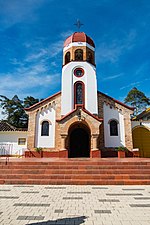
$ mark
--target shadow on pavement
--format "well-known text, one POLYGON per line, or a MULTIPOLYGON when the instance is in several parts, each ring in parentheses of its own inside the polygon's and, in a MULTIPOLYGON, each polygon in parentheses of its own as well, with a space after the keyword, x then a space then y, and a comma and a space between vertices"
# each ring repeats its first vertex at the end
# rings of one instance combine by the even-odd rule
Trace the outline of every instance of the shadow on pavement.
POLYGON ((85 222, 85 219, 88 217, 82 216, 78 217, 68 218, 64 218, 55 220, 50 220, 41 222, 29 223, 27 224, 32 225, 72 225, 76 224, 74 225, 79 225, 85 222))

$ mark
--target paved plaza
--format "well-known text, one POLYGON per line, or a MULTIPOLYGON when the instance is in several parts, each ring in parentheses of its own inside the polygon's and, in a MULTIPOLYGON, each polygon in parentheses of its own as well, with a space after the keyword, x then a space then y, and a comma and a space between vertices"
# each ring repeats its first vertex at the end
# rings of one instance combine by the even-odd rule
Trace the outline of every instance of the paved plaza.
POLYGON ((75 185, 65 186, 60 186, 24 185, 0 185, 0 225, 13 225, 20 224, 18 225, 32 224, 34 225, 39 224, 43 225, 47 224, 52 225, 56 224, 61 225, 78 225, 82 224, 91 225, 150 225, 150 186, 138 185, 140 186, 95 186, 91 185, 87 186, 79 186, 75 185))

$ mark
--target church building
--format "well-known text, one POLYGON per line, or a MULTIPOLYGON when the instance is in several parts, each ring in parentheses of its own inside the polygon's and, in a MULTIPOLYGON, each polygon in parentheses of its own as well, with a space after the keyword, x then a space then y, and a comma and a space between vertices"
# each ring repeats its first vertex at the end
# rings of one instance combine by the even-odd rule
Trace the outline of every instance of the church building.
POLYGON ((127 147, 130 151, 133 147, 132 142, 132 132, 130 115, 134 113, 132 108, 97 90, 97 81, 95 59, 95 45, 92 39, 83 32, 75 32, 65 40, 63 50, 62 82, 61 87, 61 91, 26 109, 26 113, 29 115, 28 136, 27 149, 32 152, 35 148, 42 148, 44 157, 67 157, 71 158, 80 157, 101 157, 101 153, 113 150, 115 147, 122 146, 127 147))

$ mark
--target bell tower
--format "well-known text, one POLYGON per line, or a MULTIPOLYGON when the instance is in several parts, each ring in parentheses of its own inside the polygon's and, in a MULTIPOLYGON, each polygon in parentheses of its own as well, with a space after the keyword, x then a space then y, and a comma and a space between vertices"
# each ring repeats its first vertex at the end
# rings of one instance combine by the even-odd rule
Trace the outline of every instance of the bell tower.
POLYGON ((62 80, 62 84, 61 111, 61 115, 65 115, 69 113, 75 109, 76 105, 81 105, 92 114, 98 114, 97 91, 96 67, 95 66, 95 46, 93 40, 89 37, 83 32, 75 32, 65 40, 64 44, 63 53, 63 57, 62 80))

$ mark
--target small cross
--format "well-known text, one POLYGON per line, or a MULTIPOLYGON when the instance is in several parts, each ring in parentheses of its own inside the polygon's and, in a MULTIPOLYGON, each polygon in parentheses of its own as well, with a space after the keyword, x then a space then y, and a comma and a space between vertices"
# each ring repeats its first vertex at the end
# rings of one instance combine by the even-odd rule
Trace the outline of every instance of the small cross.
POLYGON ((85 25, 81 23, 79 19, 77 19, 77 22, 73 25, 77 26, 78 30, 80 30, 80 27, 83 25, 85 25))

